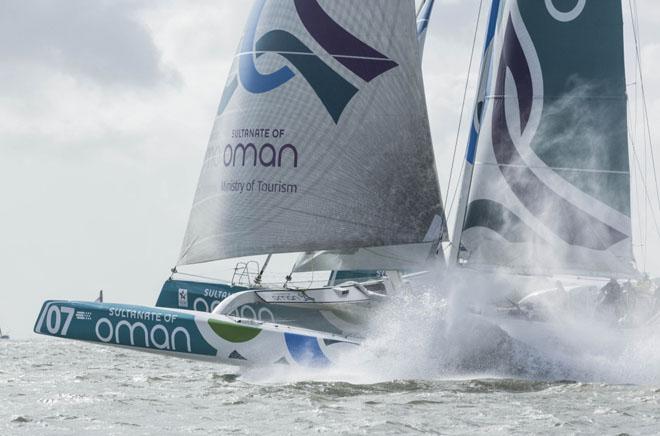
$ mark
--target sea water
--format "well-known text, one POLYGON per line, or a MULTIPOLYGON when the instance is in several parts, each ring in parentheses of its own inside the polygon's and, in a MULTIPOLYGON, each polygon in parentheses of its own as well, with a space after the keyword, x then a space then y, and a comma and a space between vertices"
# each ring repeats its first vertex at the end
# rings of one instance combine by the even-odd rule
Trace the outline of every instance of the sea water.
POLYGON ((268 371, 242 371, 233 367, 165 358, 154 355, 54 339, 0 341, 0 434, 96 434, 100 435, 183 434, 492 434, 657 434, 660 430, 660 389, 654 386, 562 381, 540 381, 493 377, 448 378, 436 377, 374 381, 325 379, 268 371))
POLYGON ((660 434, 660 329, 653 325, 627 332, 580 319, 542 324, 522 322, 506 329, 479 315, 474 301, 484 301, 484 295, 470 301, 440 299, 434 290, 416 292, 395 298, 395 303, 373 313, 370 338, 330 369, 305 369, 281 366, 249 369, 183 360, 129 350, 37 336, 27 340, 0 340, 0 434, 132 434, 372 434, 660 434))

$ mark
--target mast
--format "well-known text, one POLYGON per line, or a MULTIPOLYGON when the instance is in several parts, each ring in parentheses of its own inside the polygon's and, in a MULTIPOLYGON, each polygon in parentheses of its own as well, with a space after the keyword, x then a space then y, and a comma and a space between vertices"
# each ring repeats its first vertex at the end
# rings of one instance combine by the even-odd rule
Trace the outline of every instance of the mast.
POLYGON ((466 152, 463 172, 461 178, 461 184, 459 193, 456 219, 454 225, 453 237, 448 262, 450 268, 458 263, 461 237, 474 167, 474 162, 483 112, 490 79, 494 40, 497 24, 499 19, 502 0, 493 0, 491 4, 480 69, 479 83, 475 100, 471 125, 466 152))

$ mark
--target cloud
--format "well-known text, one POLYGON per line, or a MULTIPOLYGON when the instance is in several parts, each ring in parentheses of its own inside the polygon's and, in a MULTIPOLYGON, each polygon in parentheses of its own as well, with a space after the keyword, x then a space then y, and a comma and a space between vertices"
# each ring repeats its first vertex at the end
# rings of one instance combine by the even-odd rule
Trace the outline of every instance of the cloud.
POLYGON ((44 0, 4 0, 0 5, 0 59, 0 67, 7 72, 37 72, 47 75, 62 73, 103 86, 151 87, 164 81, 176 80, 176 73, 162 64, 159 50, 154 42, 149 30, 139 19, 139 13, 144 6, 144 2, 115 1, 103 0, 97 1, 75 0, 60 1, 44 0))

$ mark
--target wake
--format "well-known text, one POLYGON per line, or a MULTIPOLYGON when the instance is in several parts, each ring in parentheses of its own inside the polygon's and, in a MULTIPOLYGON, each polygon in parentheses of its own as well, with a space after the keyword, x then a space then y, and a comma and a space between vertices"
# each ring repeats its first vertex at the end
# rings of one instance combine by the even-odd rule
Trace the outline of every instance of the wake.
POLYGON ((418 285, 410 292, 393 298, 391 302, 373 313, 365 341, 331 368, 292 369, 287 367, 244 370, 243 377, 256 382, 340 381, 358 384, 380 383, 395 380, 458 380, 484 378, 522 379, 547 382, 567 380, 590 383, 660 385, 660 329, 656 324, 627 330, 597 322, 589 318, 558 313, 552 322, 535 322, 494 317, 488 312, 496 300, 502 300, 506 287, 491 280, 483 281, 470 277, 469 281, 454 280, 452 290, 430 282, 418 285))

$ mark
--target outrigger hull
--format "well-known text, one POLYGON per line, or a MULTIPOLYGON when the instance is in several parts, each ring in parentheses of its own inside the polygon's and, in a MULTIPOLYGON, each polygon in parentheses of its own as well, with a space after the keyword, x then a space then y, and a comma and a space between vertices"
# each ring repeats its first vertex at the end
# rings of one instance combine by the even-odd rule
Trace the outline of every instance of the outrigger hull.
POLYGON ((341 354, 359 345, 358 341, 346 337, 282 325, 249 321, 210 313, 132 305, 59 300, 44 302, 34 328, 35 333, 62 338, 85 341, 186 358, 235 365, 260 365, 283 364, 306 366, 326 366, 336 362, 341 354))

